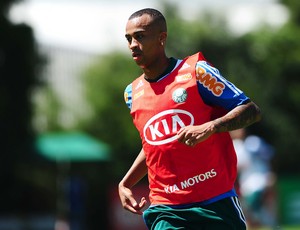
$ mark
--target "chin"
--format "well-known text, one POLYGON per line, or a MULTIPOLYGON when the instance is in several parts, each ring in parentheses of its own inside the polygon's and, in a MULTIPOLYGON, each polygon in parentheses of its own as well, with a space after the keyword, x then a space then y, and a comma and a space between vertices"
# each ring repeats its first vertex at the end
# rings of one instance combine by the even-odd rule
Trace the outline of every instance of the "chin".
POLYGON ((147 67, 146 66, 145 63, 137 62, 136 63, 139 67, 143 69, 147 67))

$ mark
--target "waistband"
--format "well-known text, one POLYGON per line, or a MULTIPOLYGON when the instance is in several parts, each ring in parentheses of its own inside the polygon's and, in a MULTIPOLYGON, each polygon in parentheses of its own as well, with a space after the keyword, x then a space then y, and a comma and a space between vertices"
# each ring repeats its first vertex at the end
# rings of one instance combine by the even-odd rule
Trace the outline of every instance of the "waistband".
MULTIPOLYGON (((178 208, 178 209, 185 208, 189 208, 195 206, 203 206, 208 205, 212 203, 216 202, 225 198, 238 196, 235 190, 236 189, 233 189, 229 191, 214 197, 210 199, 204 201, 191 203, 187 204, 171 205, 164 205, 175 209, 178 208)), ((152 205, 149 207, 153 206, 157 206, 155 205, 152 205)))

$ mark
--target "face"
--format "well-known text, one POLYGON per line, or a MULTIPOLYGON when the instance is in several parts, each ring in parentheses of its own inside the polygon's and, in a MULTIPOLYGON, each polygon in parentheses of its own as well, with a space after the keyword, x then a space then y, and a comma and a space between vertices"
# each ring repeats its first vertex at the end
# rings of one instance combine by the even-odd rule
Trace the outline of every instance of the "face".
POLYGON ((142 68, 148 68, 159 59, 159 55, 161 55, 164 49, 161 43, 164 42, 165 37, 164 37, 166 33, 160 32, 157 26, 153 25, 152 20, 150 16, 145 14, 140 17, 134 18, 128 21, 126 27, 126 32, 125 36, 128 42, 128 46, 131 51, 134 61, 142 68))

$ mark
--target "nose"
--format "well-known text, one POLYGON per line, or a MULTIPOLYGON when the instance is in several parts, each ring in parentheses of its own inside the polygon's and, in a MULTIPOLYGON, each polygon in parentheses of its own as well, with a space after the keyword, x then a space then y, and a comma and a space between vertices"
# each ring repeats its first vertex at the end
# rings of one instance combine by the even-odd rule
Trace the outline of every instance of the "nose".
POLYGON ((132 38, 131 42, 129 44, 129 48, 132 49, 138 46, 138 43, 136 39, 132 38))

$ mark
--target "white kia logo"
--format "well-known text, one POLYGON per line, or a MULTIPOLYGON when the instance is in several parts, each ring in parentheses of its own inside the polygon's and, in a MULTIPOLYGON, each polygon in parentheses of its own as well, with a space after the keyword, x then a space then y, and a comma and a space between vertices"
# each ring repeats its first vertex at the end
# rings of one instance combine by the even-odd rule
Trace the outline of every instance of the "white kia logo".
POLYGON ((177 139, 177 132, 183 127, 194 124, 194 119, 193 115, 189 112, 184 110, 176 109, 171 109, 159 113, 152 117, 146 124, 143 131, 145 139, 149 144, 154 145, 160 145, 168 143, 173 141, 177 139))

